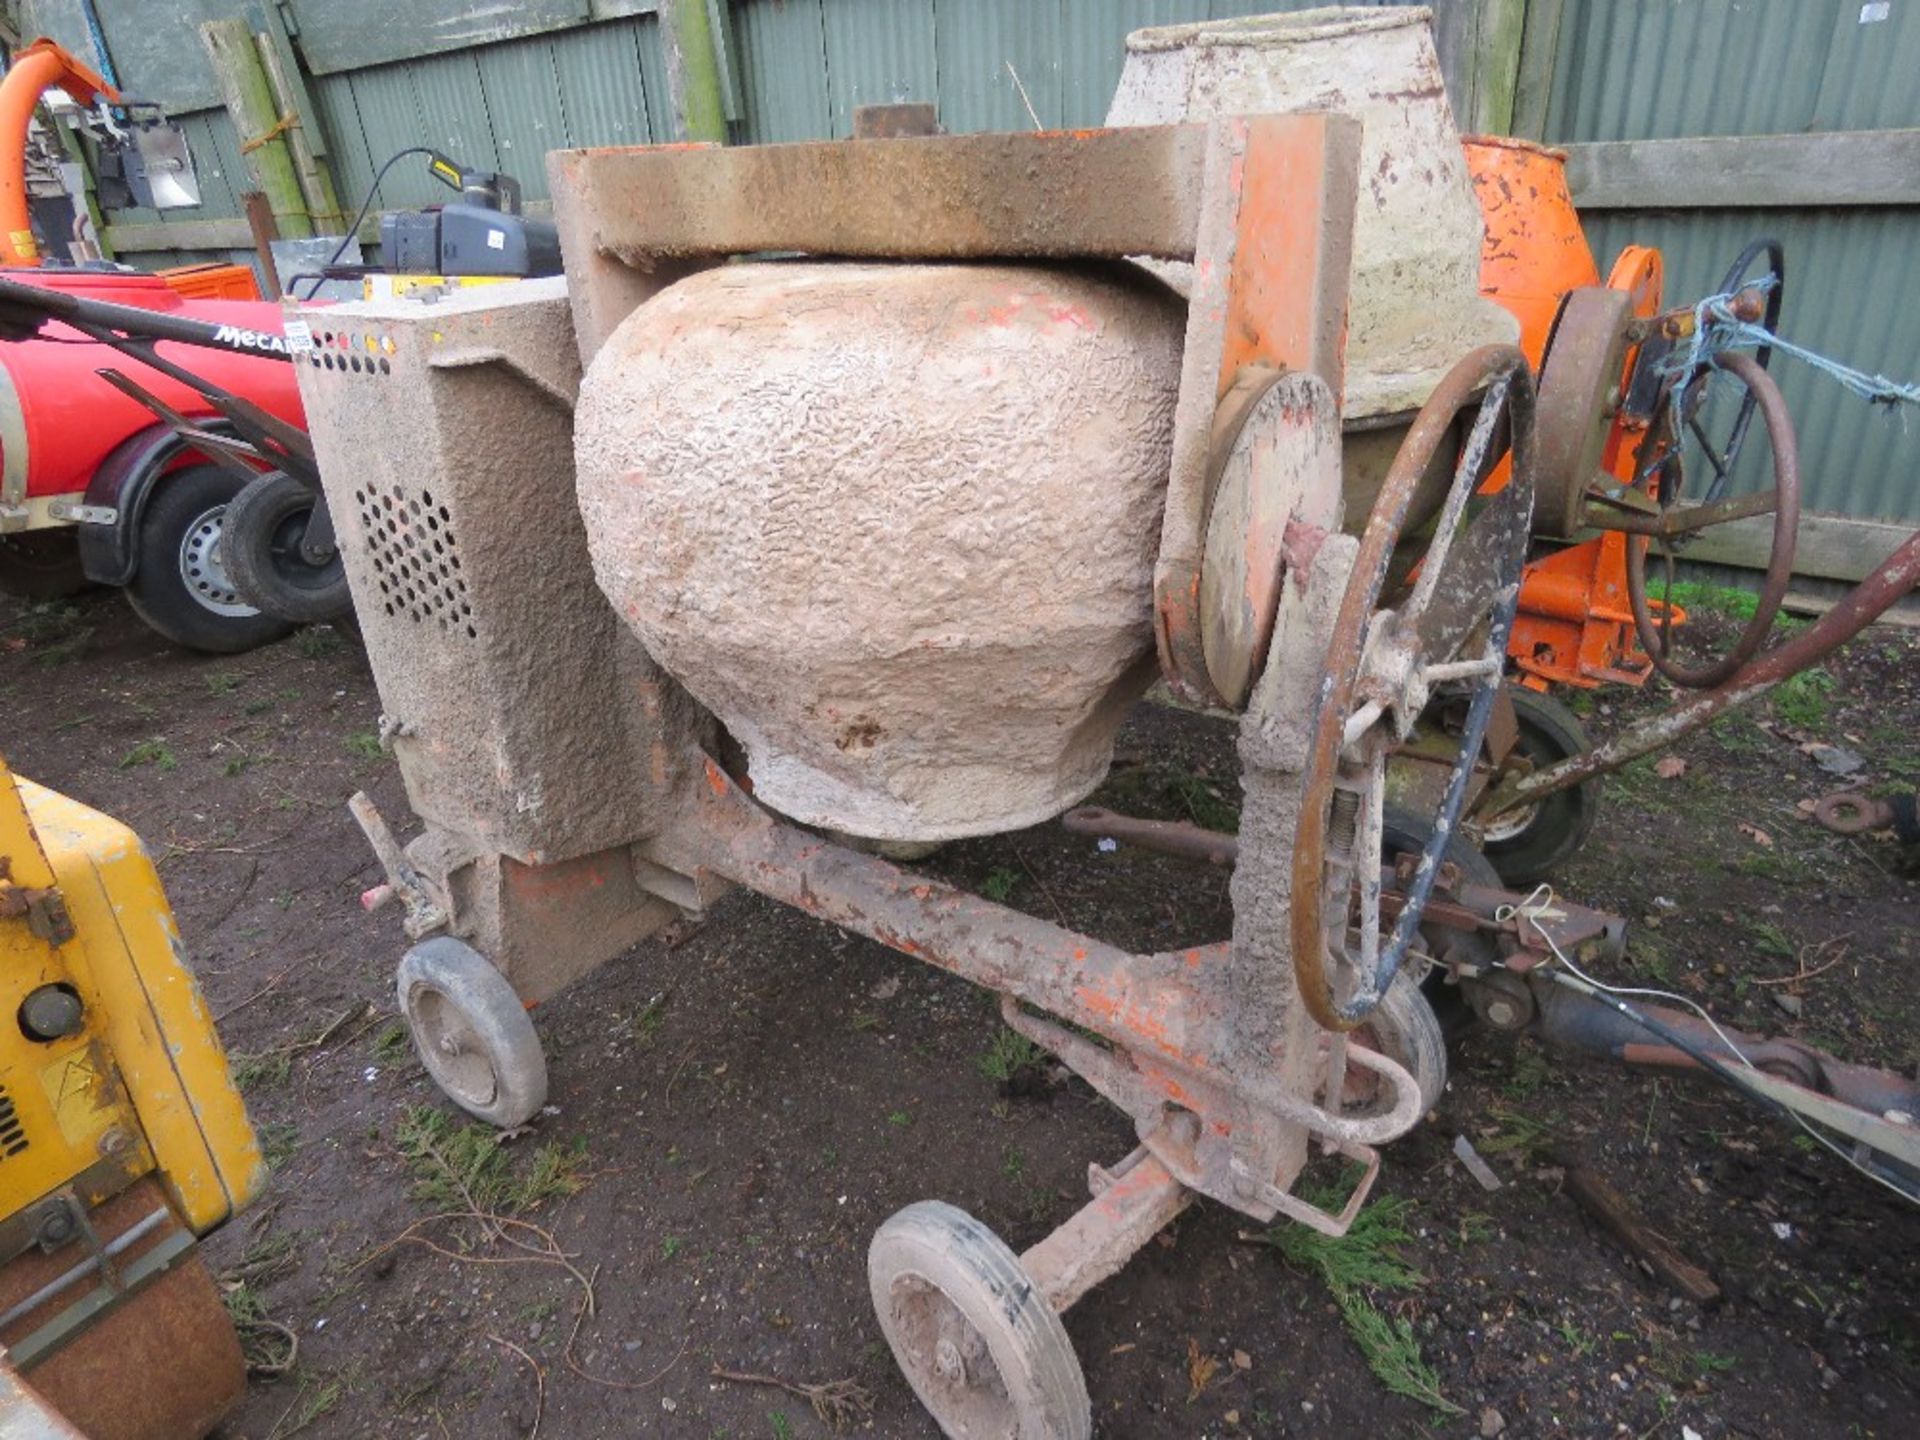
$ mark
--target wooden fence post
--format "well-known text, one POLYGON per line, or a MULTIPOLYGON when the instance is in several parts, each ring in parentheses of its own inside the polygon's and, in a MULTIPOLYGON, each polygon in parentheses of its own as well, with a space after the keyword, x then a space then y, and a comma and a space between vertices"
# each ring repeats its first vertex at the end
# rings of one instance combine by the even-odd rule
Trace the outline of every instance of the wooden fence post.
POLYGON ((659 13, 672 108, 679 140, 725 142, 727 138, 725 107, 711 16, 706 0, 660 0, 659 13))
POLYGON ((286 116, 277 105, 252 32, 244 19, 205 21, 199 29, 227 110, 233 121, 254 182, 268 198, 281 237, 308 238, 315 232, 285 132, 299 118, 286 116))

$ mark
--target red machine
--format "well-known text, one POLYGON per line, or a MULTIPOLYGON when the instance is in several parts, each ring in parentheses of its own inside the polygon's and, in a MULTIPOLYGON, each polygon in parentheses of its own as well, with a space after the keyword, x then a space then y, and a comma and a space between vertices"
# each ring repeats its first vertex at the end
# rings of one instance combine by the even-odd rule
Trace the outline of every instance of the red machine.
MULTIPOLYGON (((245 603, 222 563, 219 544, 225 507, 245 483, 232 470, 213 463, 140 402, 100 375, 121 357, 69 326, 50 322, 39 335, 0 346, 0 588, 40 597, 69 593, 87 580, 122 586, 135 609, 152 628, 176 643, 207 651, 235 653, 286 633, 289 626, 245 603)), ((304 423, 293 368, 284 361, 280 309, 272 303, 185 299, 158 277, 119 271, 11 269, 6 279, 83 298, 207 322, 230 343, 220 350, 161 340, 156 353, 293 426, 304 423)), ((202 393, 163 374, 135 365, 140 385, 196 426, 218 434, 228 424, 202 393)))

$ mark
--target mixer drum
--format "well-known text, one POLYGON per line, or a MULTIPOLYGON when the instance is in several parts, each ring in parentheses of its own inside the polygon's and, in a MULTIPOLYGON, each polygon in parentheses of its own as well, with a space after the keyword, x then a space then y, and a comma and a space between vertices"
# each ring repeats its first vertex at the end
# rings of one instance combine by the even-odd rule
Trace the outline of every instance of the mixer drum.
POLYGON ((745 747, 756 798, 798 821, 881 840, 935 840, 1014 829, 1046 819, 1084 798, 1105 776, 1122 711, 1152 675, 1151 584, 1166 490, 1185 307, 1159 284, 1128 272, 991 266, 789 262, 731 265, 692 275, 633 312, 591 362, 575 415, 579 496, 599 585, 653 654, 745 747))

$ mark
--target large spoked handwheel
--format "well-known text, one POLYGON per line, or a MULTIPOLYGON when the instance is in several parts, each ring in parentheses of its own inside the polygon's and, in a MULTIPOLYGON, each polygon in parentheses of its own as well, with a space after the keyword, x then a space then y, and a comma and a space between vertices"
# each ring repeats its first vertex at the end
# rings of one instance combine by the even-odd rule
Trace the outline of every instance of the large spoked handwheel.
POLYGON ((1504 668, 1535 497, 1534 391, 1531 371, 1519 349, 1492 345, 1471 353, 1451 370, 1418 415, 1384 483, 1366 528, 1332 633, 1319 713, 1307 764, 1292 870, 1291 940, 1296 977, 1304 1003, 1317 1023, 1331 1030, 1352 1031, 1377 1008, 1411 947, 1443 855, 1454 832, 1504 668), (1390 935, 1381 934, 1382 819, 1388 751, 1405 738, 1437 687, 1464 686, 1470 695, 1461 749, 1390 935), (1478 411, 1414 578, 1388 594, 1388 581, 1415 491, 1454 426, 1479 398, 1478 411), (1512 478, 1503 490, 1477 501, 1475 492, 1504 454, 1512 457, 1512 478))
MULTIPOLYGON (((1713 474, 1703 498, 1708 503, 1721 499, 1731 484, 1734 469, 1755 413, 1757 401, 1751 392, 1741 400, 1724 444, 1716 450, 1705 431, 1700 413, 1704 402, 1707 376, 1703 373, 1688 377, 1686 392, 1679 397, 1678 412, 1701 445, 1713 474)), ((1761 323, 1770 334, 1778 334, 1785 286, 1783 245, 1775 238, 1761 238, 1748 244, 1721 281, 1717 294, 1732 295, 1755 283, 1763 288, 1765 297, 1761 323), (1755 266, 1764 259, 1767 268, 1756 275, 1755 266)), ((1762 371, 1769 368, 1772 350, 1771 345, 1756 346, 1753 359, 1762 371)))
POLYGON ((458 939, 441 935, 412 947, 397 970, 397 997, 422 1063, 446 1096, 473 1116, 503 1129, 529 1122, 546 1102, 547 1070, 538 1035, 513 986, 485 957, 458 939))
POLYGON ((928 1201, 905 1207, 882 1225, 871 1242, 868 1265, 871 1295, 884 1336, 916 1395, 948 1436, 958 1440, 1087 1440, 1092 1431, 1090 1402, 1081 1368, 1058 1315, 1007 1246, 977 1220, 949 1204, 928 1201))
POLYGON ((1714 498, 1738 459, 1738 444, 1721 453, 1702 441, 1713 476, 1707 495, 1690 514, 1680 509, 1687 483, 1685 433, 1678 426, 1688 407, 1685 392, 1695 386, 1678 387, 1655 414, 1653 434, 1665 436, 1653 477, 1662 517, 1680 516, 1689 527, 1662 539, 1665 591, 1657 602, 1648 592, 1647 561, 1651 538, 1642 532, 1628 535, 1627 560, 1629 602, 1640 644, 1661 674, 1676 684, 1700 689, 1720 685, 1734 676, 1762 649, 1790 583, 1796 551, 1800 501, 1797 441, 1786 404, 1775 382, 1756 357, 1728 351, 1715 357, 1714 366, 1745 388, 1739 415, 1756 406, 1762 417, 1772 454, 1772 488, 1732 501, 1714 498), (1755 612, 1729 652, 1702 663, 1681 660, 1674 647, 1674 608, 1671 599, 1677 553, 1676 544, 1711 523, 1771 512, 1773 524, 1768 565, 1755 612))

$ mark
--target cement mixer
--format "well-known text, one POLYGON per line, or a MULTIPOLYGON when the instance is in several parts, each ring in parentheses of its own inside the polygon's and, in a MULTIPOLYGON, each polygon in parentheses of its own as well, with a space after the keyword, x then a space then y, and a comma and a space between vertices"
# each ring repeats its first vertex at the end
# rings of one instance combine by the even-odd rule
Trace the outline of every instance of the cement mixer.
MULTIPOLYGON (((1023 1254, 945 1202, 911 1204, 879 1228, 867 1264, 879 1324, 913 1390, 950 1436, 1087 1437, 1093 1424, 1084 1376, 1059 1317, 1198 1197, 1341 1235, 1369 1196, 1384 1144, 1412 1128, 1445 1086, 1445 1043, 1410 958, 1522 1023, 1561 1024, 1578 1006, 1553 987, 1558 960, 1618 951, 1622 922, 1563 900, 1549 909, 1499 889, 1456 834, 1471 765, 1459 764, 1410 841, 1384 823, 1387 756, 1437 694, 1465 705, 1464 757, 1477 754, 1500 684, 1536 495, 1533 379, 1510 318, 1477 297, 1478 231, 1433 277, 1419 324, 1349 329, 1348 314, 1398 315, 1364 238, 1396 196, 1373 180, 1361 121, 1319 88, 1294 113, 1219 114, 1077 132, 883 138, 763 147, 594 149, 548 157, 566 278, 326 310, 297 368, 391 746, 424 831, 404 847, 366 796, 352 804, 387 874, 365 902, 399 907, 411 939, 396 986, 423 1063, 452 1101, 498 1126, 526 1124, 546 1101, 547 1069, 527 1008, 740 885, 997 991, 1004 1019, 1131 1117, 1139 1145, 1115 1164, 1089 1166, 1089 1203, 1023 1254), (1124 707, 1152 680, 1236 718, 1243 769, 1230 939, 1142 955, 964 892, 836 838, 914 843, 1017 829, 1062 813, 1100 783, 1124 707), (1300 1193, 1309 1161, 1348 1167, 1356 1181, 1336 1212, 1300 1193)), ((1423 20, 1318 16, 1279 26, 1303 48, 1358 42, 1441 93, 1423 20)), ((1423 204, 1473 206, 1450 119, 1394 160, 1406 175, 1451 174, 1423 204)), ((1709 1043, 1656 1020, 1684 1058, 1709 1043)))

